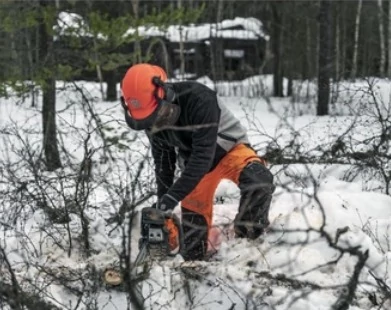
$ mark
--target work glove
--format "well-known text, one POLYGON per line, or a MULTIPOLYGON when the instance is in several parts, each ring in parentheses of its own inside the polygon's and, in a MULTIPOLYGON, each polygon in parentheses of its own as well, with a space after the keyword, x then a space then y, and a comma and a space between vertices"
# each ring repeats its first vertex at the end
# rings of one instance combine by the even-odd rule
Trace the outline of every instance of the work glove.
POLYGON ((164 212, 168 215, 172 213, 173 209, 177 206, 178 202, 175 198, 170 195, 166 194, 164 194, 158 201, 154 206, 155 208, 160 210, 164 212))
POLYGON ((179 233, 178 228, 173 219, 173 210, 179 202, 176 199, 169 195, 165 193, 158 201, 152 205, 152 208, 155 208, 163 212, 166 219, 165 222, 165 226, 168 232, 168 240, 170 252, 170 255, 174 255, 178 253, 179 249, 179 233))

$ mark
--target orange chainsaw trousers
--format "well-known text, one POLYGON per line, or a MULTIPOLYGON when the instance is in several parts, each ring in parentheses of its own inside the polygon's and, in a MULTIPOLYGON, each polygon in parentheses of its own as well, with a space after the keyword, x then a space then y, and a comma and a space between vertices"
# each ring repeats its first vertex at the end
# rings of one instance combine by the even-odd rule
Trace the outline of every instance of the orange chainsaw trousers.
MULTIPOLYGON (((185 197, 181 203, 182 209, 182 222, 186 220, 186 212, 194 213, 198 215, 202 216, 204 225, 202 225, 204 230, 206 229, 206 241, 208 238, 208 234, 212 225, 213 218, 212 218, 214 198, 215 192, 222 179, 227 179, 239 185, 239 179, 242 172, 245 167, 252 162, 259 162, 265 166, 266 164, 265 160, 259 157, 253 149, 243 144, 239 144, 227 153, 213 170, 206 174, 190 194, 185 197)), ((169 239, 170 249, 176 248, 178 244, 178 232, 174 224, 167 222, 167 227, 169 231, 169 239)))

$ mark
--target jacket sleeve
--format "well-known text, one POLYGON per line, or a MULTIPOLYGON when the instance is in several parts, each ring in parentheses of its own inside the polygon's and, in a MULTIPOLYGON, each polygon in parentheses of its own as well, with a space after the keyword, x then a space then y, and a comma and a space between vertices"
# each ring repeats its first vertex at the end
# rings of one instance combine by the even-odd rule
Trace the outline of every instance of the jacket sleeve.
POLYGON ((220 110, 217 103, 217 96, 213 93, 208 94, 203 94, 203 98, 197 98, 195 102, 188 104, 189 126, 193 129, 192 138, 192 148, 190 157, 185 168, 180 176, 169 190, 168 194, 179 202, 185 198, 197 185, 200 181, 209 171, 212 165, 215 154, 218 128, 220 114, 220 110))
POLYGON ((155 165, 155 172, 157 187, 157 195, 159 200, 163 195, 167 193, 168 189, 172 186, 174 179, 176 159, 176 155, 174 147, 169 146, 160 141, 157 141, 154 137, 147 134, 151 144, 151 150, 155 165))

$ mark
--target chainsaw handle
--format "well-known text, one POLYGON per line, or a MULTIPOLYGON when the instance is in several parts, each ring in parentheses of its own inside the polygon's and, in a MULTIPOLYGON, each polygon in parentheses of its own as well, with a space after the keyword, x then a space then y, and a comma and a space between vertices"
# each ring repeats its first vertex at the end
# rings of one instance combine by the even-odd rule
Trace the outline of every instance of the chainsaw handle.
MULTIPOLYGON (((185 252, 184 234, 182 226, 179 218, 177 215, 170 212, 171 213, 165 213, 166 218, 168 219, 172 219, 174 223, 178 230, 179 236, 179 253, 183 256, 185 252)), ((175 256, 175 254, 171 255, 169 253, 169 256, 175 256)))

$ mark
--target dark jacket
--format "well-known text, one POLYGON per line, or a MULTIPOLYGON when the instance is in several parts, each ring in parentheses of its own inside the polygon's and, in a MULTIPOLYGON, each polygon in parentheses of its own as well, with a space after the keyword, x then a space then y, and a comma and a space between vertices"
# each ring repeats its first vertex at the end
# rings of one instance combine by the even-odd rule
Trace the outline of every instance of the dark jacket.
POLYGON ((152 154, 154 159, 158 193, 159 198, 166 193, 179 201, 186 197, 196 186, 203 177, 214 168, 229 150, 239 143, 248 143, 246 131, 232 113, 221 104, 214 91, 202 84, 195 82, 187 81, 172 84, 177 97, 174 103, 180 105, 181 113, 174 129, 166 129, 153 133, 146 131, 151 144, 152 154), (177 162, 182 171, 180 176, 174 184, 174 175, 177 162))

